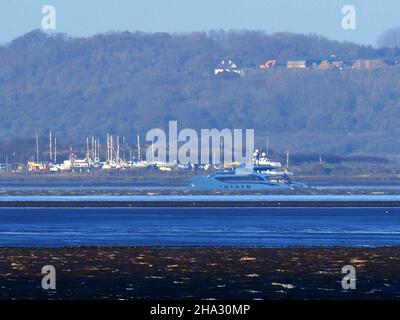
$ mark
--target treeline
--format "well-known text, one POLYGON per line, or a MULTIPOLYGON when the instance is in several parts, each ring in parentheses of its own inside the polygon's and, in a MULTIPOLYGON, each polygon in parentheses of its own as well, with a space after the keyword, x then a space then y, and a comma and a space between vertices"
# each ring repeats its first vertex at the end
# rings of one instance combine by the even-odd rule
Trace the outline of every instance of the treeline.
POLYGON ((39 31, 34 31, 0 48, 0 139, 32 138, 36 133, 45 137, 51 129, 58 138, 59 144, 82 143, 87 135, 103 137, 108 133, 125 136, 133 142, 137 133, 143 134, 154 127, 167 128, 169 120, 178 120, 179 128, 255 128, 258 145, 264 146, 267 134, 271 137, 271 147, 278 151, 289 149, 296 152, 351 154, 364 153, 395 153, 400 151, 397 136, 400 126, 400 66, 372 71, 301 71, 278 69, 230 80, 216 79, 213 75, 213 69, 222 59, 231 58, 241 67, 255 67, 268 59, 275 58, 279 61, 301 57, 328 57, 333 55, 351 58, 382 58, 400 55, 399 49, 377 49, 352 43, 332 41, 316 35, 280 34, 271 35, 253 31, 230 32, 216 31, 205 33, 175 34, 157 33, 110 33, 87 38, 72 38, 58 34, 49 36, 39 31))

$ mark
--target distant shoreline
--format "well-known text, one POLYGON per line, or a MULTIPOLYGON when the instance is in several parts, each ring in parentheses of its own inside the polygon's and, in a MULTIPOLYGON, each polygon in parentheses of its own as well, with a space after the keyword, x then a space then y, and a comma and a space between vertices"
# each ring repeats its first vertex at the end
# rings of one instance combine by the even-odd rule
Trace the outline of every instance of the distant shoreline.
POLYGON ((329 207, 348 208, 355 207, 366 208, 371 207, 394 208, 400 207, 400 201, 152 201, 147 201, 0 201, 0 208, 90 208, 209 208, 269 208, 314 207, 329 207))

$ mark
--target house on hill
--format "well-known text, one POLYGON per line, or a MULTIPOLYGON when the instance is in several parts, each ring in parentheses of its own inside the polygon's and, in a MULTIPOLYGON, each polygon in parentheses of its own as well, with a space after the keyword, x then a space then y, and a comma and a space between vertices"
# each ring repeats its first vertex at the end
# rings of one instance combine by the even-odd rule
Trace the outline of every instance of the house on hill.
POLYGON ((383 60, 379 59, 359 59, 361 60, 356 60, 353 65, 352 68, 356 70, 369 70, 381 68, 387 66, 387 65, 383 60))
POLYGON ((307 69, 306 60, 290 60, 288 61, 287 62, 287 69, 307 69))
POLYGON ((220 64, 214 69, 214 73, 216 77, 228 77, 226 78, 240 77, 241 75, 241 71, 237 66, 232 60, 222 60, 220 64))
POLYGON ((342 61, 336 61, 322 60, 320 64, 318 65, 317 69, 320 70, 330 70, 334 69, 343 70, 345 67, 345 63, 342 61))

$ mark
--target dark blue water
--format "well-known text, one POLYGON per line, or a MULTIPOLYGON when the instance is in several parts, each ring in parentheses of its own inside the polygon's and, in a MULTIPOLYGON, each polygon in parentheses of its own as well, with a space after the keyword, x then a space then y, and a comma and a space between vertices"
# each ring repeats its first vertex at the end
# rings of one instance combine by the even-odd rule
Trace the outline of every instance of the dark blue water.
POLYGON ((284 246, 375 246, 400 245, 400 209, 372 208, 200 208, 150 208, 90 208, 5 208, 0 210, 0 246, 54 246, 87 245, 144 245, 167 246, 263 246, 267 247, 284 246))

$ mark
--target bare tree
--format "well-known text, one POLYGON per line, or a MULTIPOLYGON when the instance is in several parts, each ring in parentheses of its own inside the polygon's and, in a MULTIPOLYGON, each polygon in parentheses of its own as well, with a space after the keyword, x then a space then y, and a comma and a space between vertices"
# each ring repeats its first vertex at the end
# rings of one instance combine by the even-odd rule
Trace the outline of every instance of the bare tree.
POLYGON ((377 42, 378 47, 379 47, 400 48, 400 27, 396 27, 386 31, 379 36, 377 42))

